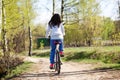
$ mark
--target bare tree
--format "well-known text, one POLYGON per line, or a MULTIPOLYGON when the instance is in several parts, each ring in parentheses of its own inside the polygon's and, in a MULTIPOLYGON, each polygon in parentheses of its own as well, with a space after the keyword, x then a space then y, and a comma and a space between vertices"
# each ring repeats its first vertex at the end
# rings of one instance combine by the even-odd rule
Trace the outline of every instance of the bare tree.
POLYGON ((2 36, 2 45, 3 53, 5 54, 7 50, 7 46, 6 33, 5 27, 6 25, 6 19, 5 6, 4 0, 2 0, 2 32, 1 30, 2 36))
POLYGON ((26 4, 27 12, 27 23, 29 36, 29 51, 28 55, 31 56, 32 54, 31 50, 32 52, 32 36, 30 24, 30 13, 29 15, 30 10, 29 7, 30 9, 29 5, 30 1, 28 0, 26 0, 26 4))
POLYGON ((63 17, 64 5, 64 0, 61 0, 61 18, 63 22, 63 17))
POLYGON ((55 11, 55 0, 53 0, 53 10, 52 15, 54 15, 55 11))
POLYGON ((120 17, 120 1, 118 0, 118 4, 119 14, 119 19, 120 17))

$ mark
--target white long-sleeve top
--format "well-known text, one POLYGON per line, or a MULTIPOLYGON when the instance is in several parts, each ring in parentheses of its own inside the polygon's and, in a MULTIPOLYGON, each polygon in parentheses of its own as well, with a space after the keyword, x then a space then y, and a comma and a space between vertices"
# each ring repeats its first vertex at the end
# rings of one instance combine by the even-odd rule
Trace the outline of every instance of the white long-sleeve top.
POLYGON ((59 28, 57 25, 51 28, 48 24, 46 32, 46 38, 48 38, 48 36, 51 36, 51 39, 63 39, 65 34, 65 32, 63 24, 61 23, 59 26, 59 28))

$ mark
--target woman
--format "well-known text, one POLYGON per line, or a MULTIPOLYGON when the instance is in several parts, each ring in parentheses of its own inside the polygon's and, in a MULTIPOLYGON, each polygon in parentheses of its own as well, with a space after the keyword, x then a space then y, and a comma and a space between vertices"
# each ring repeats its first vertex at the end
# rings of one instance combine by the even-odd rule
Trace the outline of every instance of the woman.
POLYGON ((46 32, 46 37, 48 38, 50 35, 50 44, 51 48, 50 57, 50 69, 53 69, 54 63, 55 51, 56 47, 54 42, 56 41, 56 40, 60 42, 59 50, 60 52, 60 56, 63 57, 64 57, 63 52, 63 41, 65 33, 64 26, 63 25, 59 14, 54 14, 48 24, 48 26, 46 32))

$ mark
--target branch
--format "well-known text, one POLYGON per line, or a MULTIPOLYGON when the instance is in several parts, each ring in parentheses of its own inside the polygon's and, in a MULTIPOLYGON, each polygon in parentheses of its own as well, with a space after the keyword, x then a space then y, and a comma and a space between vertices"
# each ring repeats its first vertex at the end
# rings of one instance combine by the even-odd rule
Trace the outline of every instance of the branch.
POLYGON ((72 1, 64 4, 64 6, 69 5, 70 5, 70 4, 75 2, 75 0, 72 0, 72 1))
POLYGON ((13 30, 18 28, 24 24, 22 23, 16 27, 9 28, 9 29, 13 30))
POLYGON ((12 2, 14 1, 12 0, 7 3, 4 3, 4 5, 8 5, 12 2))
POLYGON ((47 6, 42 4, 43 7, 52 13, 52 11, 47 7, 45 7, 47 6))

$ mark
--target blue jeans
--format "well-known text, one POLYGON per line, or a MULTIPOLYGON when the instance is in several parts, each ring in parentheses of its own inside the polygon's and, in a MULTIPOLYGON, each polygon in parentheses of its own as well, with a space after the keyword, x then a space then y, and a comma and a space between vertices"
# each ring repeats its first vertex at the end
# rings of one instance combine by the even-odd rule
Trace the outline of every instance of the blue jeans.
MULTIPOLYGON (((50 63, 53 64, 54 64, 55 51, 56 47, 55 43, 53 42, 56 40, 52 39, 50 41, 51 50, 50 55, 50 63)), ((61 39, 55 39, 58 40, 60 42, 59 47, 59 51, 63 51, 63 40, 61 39)))

